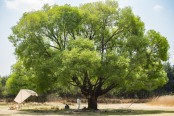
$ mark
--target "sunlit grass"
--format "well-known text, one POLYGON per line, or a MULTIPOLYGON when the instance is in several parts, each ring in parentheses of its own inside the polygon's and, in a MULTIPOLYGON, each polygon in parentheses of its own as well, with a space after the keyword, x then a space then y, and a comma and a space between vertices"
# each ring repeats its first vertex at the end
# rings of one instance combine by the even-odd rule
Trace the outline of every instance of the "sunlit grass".
POLYGON ((125 109, 110 109, 94 110, 80 110, 72 109, 66 110, 61 107, 60 104, 56 106, 57 105, 52 106, 54 105, 46 104, 27 104, 23 106, 22 107, 21 111, 23 111, 28 114, 45 115, 56 115, 54 114, 59 115, 135 115, 148 114, 152 114, 169 113, 174 113, 174 111, 157 110, 141 110, 125 109))
POLYGON ((0 110, 4 109, 8 107, 8 104, 4 102, 0 102, 0 110))
MULTIPOLYGON (((65 103, 55 102, 49 102, 47 103, 26 103, 22 104, 20 110, 19 108, 19 112, 15 112, 18 114, 25 115, 25 114, 30 115, 75 115, 73 116, 78 115, 136 115, 149 114, 153 114, 170 113, 174 113, 174 111, 173 110, 169 111, 165 109, 153 109, 153 108, 149 110, 145 105, 145 108, 143 104, 142 109, 136 109, 128 108, 128 107, 123 109, 123 107, 110 107, 106 108, 102 106, 103 108, 99 110, 77 110, 76 108, 76 104, 72 104, 70 105, 70 109, 66 110, 64 108, 65 103)), ((7 109, 8 109, 9 105, 12 105, 12 103, 0 103, 0 110, 7 109)), ((112 104, 104 104, 107 106, 114 105, 112 104)), ((138 104, 133 104, 137 107, 141 105, 138 104)), ((16 105, 18 104, 13 104, 16 105)), ((115 104, 118 105, 120 104, 115 104)), ((160 101, 159 103, 161 103, 160 101)), ((151 107, 153 107, 152 105, 151 107)), ((166 101, 166 98, 165 99, 166 101)), ((7 111, 8 113, 8 110, 7 111)))
POLYGON ((122 110, 123 109, 111 110, 106 110, 108 109, 104 110, 105 109, 101 110, 97 110, 95 111, 89 110, 91 111, 86 111, 78 110, 80 111, 74 110, 51 110, 41 109, 33 110, 29 109, 31 110, 27 109, 29 110, 22 110, 28 113, 29 114, 34 114, 43 115, 41 114, 48 115, 52 114, 61 115, 134 115, 149 114, 153 114, 168 113, 174 113, 174 111, 170 111, 154 110, 131 110, 127 109, 126 111, 126 109, 122 110))
POLYGON ((174 96, 172 95, 167 95, 165 96, 155 97, 155 98, 151 100, 152 101, 148 103, 151 105, 164 106, 174 106, 174 96))

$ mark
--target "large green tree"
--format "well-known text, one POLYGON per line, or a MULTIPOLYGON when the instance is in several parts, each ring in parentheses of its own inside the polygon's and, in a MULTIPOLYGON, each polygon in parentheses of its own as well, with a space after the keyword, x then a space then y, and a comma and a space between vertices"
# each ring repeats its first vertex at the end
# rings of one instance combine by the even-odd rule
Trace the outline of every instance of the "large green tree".
POLYGON ((122 9, 118 7, 117 1, 107 0, 103 1, 85 4, 78 7, 73 7, 68 5, 62 6, 55 5, 50 7, 51 6, 45 5, 41 10, 24 13, 20 21, 12 29, 13 33, 9 38, 16 48, 15 52, 19 60, 23 62, 23 66, 30 72, 31 70, 40 84, 39 88, 45 88, 49 89, 53 83, 60 83, 65 86, 69 84, 79 87, 81 91, 88 99, 88 109, 97 109, 97 98, 100 96, 105 94, 115 88, 116 89, 124 88, 129 91, 133 90, 146 89, 150 90, 166 83, 167 77, 161 62, 166 61, 168 57, 167 54, 169 46, 166 38, 159 33, 153 30, 148 31, 145 34, 144 24, 140 19, 140 17, 134 15, 130 7, 127 7, 122 9), (49 87, 45 85, 49 85, 49 87))

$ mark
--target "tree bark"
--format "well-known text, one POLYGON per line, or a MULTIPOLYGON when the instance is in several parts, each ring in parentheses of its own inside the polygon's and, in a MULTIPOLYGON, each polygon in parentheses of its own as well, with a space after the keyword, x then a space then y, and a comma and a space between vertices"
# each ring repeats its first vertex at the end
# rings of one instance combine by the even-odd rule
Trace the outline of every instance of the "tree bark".
POLYGON ((89 96, 88 101, 88 109, 91 110, 97 110, 97 99, 98 97, 94 95, 90 95, 92 96, 89 96))

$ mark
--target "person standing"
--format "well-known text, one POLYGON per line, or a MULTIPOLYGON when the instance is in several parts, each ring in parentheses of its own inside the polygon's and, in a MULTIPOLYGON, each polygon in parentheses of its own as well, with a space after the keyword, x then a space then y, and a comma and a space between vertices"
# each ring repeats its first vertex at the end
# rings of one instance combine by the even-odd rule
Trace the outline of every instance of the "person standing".
POLYGON ((81 101, 78 97, 77 101, 77 105, 78 105, 77 109, 80 109, 80 105, 81 101))

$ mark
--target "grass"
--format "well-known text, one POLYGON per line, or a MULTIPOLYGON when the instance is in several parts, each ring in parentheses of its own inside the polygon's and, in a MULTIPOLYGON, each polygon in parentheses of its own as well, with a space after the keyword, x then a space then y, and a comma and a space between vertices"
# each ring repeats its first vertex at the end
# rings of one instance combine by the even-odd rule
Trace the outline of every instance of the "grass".
POLYGON ((0 110, 1 110, 7 107, 7 104, 4 102, 0 102, 0 110))
POLYGON ((144 110, 122 109, 110 109, 94 110, 80 110, 72 109, 66 110, 59 107, 54 106, 53 108, 52 105, 47 104, 43 104, 35 105, 33 104, 31 108, 31 104, 27 104, 30 106, 25 105, 22 109, 20 113, 21 114, 38 115, 74 115, 72 116, 79 115, 89 116, 92 115, 136 115, 149 114, 153 114, 170 113, 174 113, 174 111, 158 110, 144 110))
POLYGON ((156 105, 169 106, 174 106, 174 96, 172 95, 168 95, 164 96, 156 97, 155 98, 151 100, 152 101, 148 103, 151 105, 156 105))
POLYGON ((44 109, 33 110, 29 109, 31 110, 21 110, 25 112, 21 112, 22 115, 22 113, 26 114, 41 115, 56 115, 54 114, 59 115, 88 115, 86 116, 91 115, 134 115, 149 114, 153 114, 168 113, 174 113, 174 111, 170 111, 154 110, 131 110, 129 109, 125 110, 127 109, 122 110, 124 109, 111 110, 105 109, 107 110, 102 109, 104 110, 100 110, 92 111, 93 110, 88 111, 78 110, 79 111, 75 110, 44 110, 46 109, 42 110, 44 109))
MULTIPOLYGON (((141 110, 133 109, 126 109, 121 108, 122 106, 119 108, 118 107, 114 109, 114 106, 113 109, 104 109, 92 111, 93 110, 76 110, 76 104, 72 103, 70 108, 72 108, 73 109, 65 110, 64 108, 64 104, 59 102, 49 102, 47 103, 24 103, 26 104, 22 105, 22 109, 18 112, 16 112, 17 114, 22 115, 74 115, 72 116, 79 115, 83 115, 87 116, 92 115, 134 115, 151 114, 151 115, 155 114, 170 113, 174 114, 174 111, 170 110, 171 111, 168 111, 164 109, 153 109, 147 110, 145 106, 143 109, 143 105, 141 110)), ((156 106, 162 106, 160 105, 167 106, 174 106, 174 96, 163 96, 155 98, 149 102, 149 105, 153 105, 151 107, 156 106)), ((10 104, 8 104, 4 102, 0 102, 0 110, 7 109, 10 104)), ((106 105, 110 106, 108 105, 111 105, 107 103, 106 105)))

